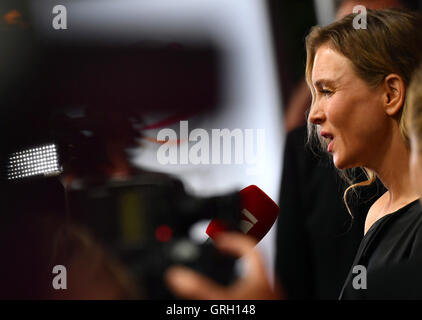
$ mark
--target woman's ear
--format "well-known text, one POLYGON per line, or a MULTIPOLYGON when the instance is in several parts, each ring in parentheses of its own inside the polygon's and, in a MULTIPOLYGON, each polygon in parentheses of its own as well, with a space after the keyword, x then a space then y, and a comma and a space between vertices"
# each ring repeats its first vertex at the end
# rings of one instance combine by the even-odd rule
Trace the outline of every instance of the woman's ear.
POLYGON ((401 76, 394 74, 389 74, 384 80, 383 87, 384 85, 384 107, 385 111, 389 116, 393 116, 399 113, 404 104, 405 99, 406 89, 405 84, 401 76))

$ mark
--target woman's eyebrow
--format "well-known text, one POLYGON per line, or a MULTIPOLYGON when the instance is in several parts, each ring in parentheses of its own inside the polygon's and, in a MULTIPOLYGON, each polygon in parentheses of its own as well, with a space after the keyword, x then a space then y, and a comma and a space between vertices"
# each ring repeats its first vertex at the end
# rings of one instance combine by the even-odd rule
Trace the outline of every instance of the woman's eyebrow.
POLYGON ((315 87, 319 87, 332 86, 330 87, 334 86, 335 82, 335 81, 328 79, 320 79, 314 82, 314 84, 315 87))

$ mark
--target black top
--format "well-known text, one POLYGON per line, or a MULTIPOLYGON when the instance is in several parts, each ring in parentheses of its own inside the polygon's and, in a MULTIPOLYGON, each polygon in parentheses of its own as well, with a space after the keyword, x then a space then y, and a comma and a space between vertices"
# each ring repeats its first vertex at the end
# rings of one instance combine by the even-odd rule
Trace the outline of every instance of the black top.
POLYGON ((280 212, 277 222, 277 231, 276 270, 278 278, 288 299, 337 299, 363 236, 364 224, 366 214, 372 204, 384 191, 383 187, 374 183, 371 187, 357 189, 358 197, 350 197, 349 202, 354 217, 353 224, 343 201, 343 193, 346 187, 329 159, 315 154, 305 146, 307 135, 306 125, 288 133, 285 146, 283 175, 279 202, 280 212))
MULTIPOLYGON (((418 200, 416 200, 393 213, 384 216, 373 224, 364 237, 361 243, 351 269, 341 292, 340 299, 348 299, 361 298, 365 296, 365 290, 357 290, 353 288, 352 283, 353 277, 357 276, 357 273, 353 274, 352 271, 354 266, 359 265, 365 266, 368 274, 374 274, 379 270, 385 269, 387 266, 391 266, 414 259, 422 258, 422 208, 418 200)), ((368 277, 368 289, 370 285, 368 277)))

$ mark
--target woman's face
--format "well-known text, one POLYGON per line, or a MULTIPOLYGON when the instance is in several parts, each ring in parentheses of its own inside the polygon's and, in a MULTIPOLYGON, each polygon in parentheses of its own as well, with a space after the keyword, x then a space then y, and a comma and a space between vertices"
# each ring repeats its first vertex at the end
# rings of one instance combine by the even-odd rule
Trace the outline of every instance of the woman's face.
POLYGON ((374 161, 380 161, 379 157, 390 138, 387 117, 383 107, 383 93, 381 88, 370 88, 366 82, 356 75, 350 60, 327 45, 323 45, 316 52, 312 73, 312 85, 315 91, 315 95, 309 116, 309 121, 318 126, 318 131, 323 141, 327 143, 327 151, 332 154, 334 163, 337 168, 343 169, 361 166, 370 168, 376 165, 374 161))
POLYGON ((421 145, 416 136, 411 132, 410 135, 411 152, 410 161, 410 176, 411 182, 415 191, 422 197, 422 158, 421 145))

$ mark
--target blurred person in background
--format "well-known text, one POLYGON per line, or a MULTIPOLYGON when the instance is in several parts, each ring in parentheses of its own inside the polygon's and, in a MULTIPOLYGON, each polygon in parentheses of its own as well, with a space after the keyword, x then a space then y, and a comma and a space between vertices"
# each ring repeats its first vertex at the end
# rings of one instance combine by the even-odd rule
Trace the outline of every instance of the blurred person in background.
POLYGON ((2 261, 0 268, 1 280, 0 299, 27 299, 31 300, 46 299, 103 299, 107 300, 122 299, 136 299, 141 297, 141 293, 134 283, 127 269, 106 251, 95 239, 90 232, 68 220, 59 217, 57 213, 52 215, 34 210, 25 213, 21 212, 4 226, 0 235, 0 250, 2 261), (62 266, 55 271, 55 266, 62 266))

